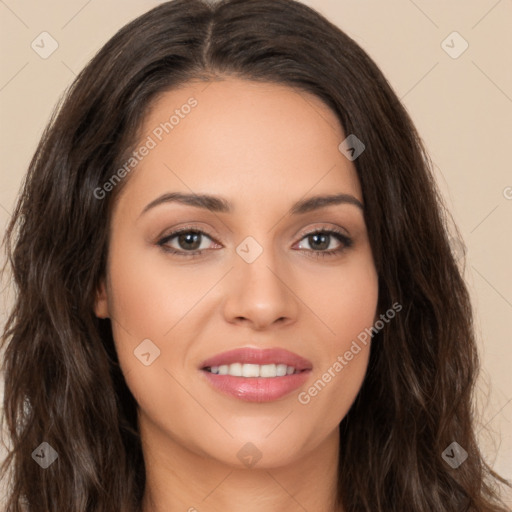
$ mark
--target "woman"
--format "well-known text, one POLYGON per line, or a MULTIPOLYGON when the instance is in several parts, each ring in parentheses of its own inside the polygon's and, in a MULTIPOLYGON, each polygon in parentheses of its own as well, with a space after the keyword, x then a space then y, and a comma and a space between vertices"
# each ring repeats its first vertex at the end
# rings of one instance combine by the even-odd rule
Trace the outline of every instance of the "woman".
POLYGON ((380 71, 357 44, 312 9, 291 0, 226 0, 212 5, 199 0, 176 0, 162 4, 121 29, 78 76, 38 146, 6 238, 18 295, 5 331, 5 420, 13 445, 3 471, 12 465, 12 486, 6 510, 141 511, 209 510, 278 511, 502 511, 494 483, 505 482, 486 464, 477 447, 471 402, 478 366, 468 291, 449 246, 445 215, 419 135, 380 71))

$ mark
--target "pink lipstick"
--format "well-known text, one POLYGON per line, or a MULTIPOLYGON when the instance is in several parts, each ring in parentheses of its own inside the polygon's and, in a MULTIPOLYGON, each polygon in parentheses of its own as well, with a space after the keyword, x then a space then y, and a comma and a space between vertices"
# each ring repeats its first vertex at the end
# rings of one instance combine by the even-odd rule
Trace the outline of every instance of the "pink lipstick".
POLYGON ((248 402, 264 402, 276 400, 285 396, 303 385, 311 373, 312 365, 310 361, 296 354, 282 348, 266 349, 257 349, 249 347, 244 347, 219 354, 204 361, 200 364, 200 369, 210 385, 219 392, 248 402))

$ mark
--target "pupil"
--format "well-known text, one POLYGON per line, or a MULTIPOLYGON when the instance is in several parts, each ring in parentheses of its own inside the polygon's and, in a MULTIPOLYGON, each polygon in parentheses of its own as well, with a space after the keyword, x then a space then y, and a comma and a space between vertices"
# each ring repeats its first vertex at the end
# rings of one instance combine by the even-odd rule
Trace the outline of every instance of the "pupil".
POLYGON ((189 246, 188 249, 197 249, 200 245, 199 238, 200 240, 200 234, 198 233, 186 233, 188 234, 183 234, 179 235, 179 243, 182 244, 187 244, 191 243, 195 244, 193 246, 189 246))
POLYGON ((318 244, 316 248, 323 249, 327 249, 328 245, 330 245, 326 241, 329 235, 321 234, 313 234, 315 235, 310 235, 310 243, 313 247, 319 240, 319 239, 323 239, 324 241, 320 242, 320 246, 319 248, 318 244), (311 240, 315 240, 313 244, 311 244, 311 240))

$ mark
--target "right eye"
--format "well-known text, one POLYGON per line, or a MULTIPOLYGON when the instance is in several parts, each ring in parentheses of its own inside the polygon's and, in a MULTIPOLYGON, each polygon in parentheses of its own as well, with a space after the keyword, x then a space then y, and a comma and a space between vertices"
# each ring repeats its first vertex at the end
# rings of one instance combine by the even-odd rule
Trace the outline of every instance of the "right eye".
POLYGON ((208 244, 203 245, 203 238, 205 237, 213 241, 213 238, 203 231, 195 228, 186 227, 173 232, 160 239, 157 243, 164 251, 173 254, 186 257, 199 255, 208 248, 208 244), (172 245, 171 242, 175 240, 178 247, 172 245))

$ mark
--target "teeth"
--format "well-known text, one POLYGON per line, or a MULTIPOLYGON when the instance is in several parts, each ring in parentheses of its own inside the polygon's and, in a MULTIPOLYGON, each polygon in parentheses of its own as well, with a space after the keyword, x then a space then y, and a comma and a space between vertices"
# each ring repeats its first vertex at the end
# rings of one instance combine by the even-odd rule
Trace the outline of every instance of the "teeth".
POLYGON ((268 364, 264 365, 250 364, 233 363, 229 365, 212 366, 209 370, 212 373, 222 375, 227 375, 250 378, 259 377, 268 378, 279 377, 289 375, 296 373, 296 368, 283 364, 268 364))
MULTIPOLYGON (((260 375, 260 369, 259 365, 253 364, 245 364, 243 365, 242 366, 242 376, 245 377, 259 377, 260 375)), ((263 370, 263 367, 261 367, 261 370, 263 370)), ((270 365, 265 365, 268 366, 270 365)))
POLYGON ((226 370, 226 374, 228 373, 233 376, 242 376, 243 374, 243 369, 242 364, 238 363, 234 363, 230 365, 225 365, 227 369, 226 370))
MULTIPOLYGON (((277 365, 276 366, 276 375, 279 376, 285 376, 287 373, 287 365, 281 364, 277 365)), ((291 366, 292 374, 294 370, 291 366)))

